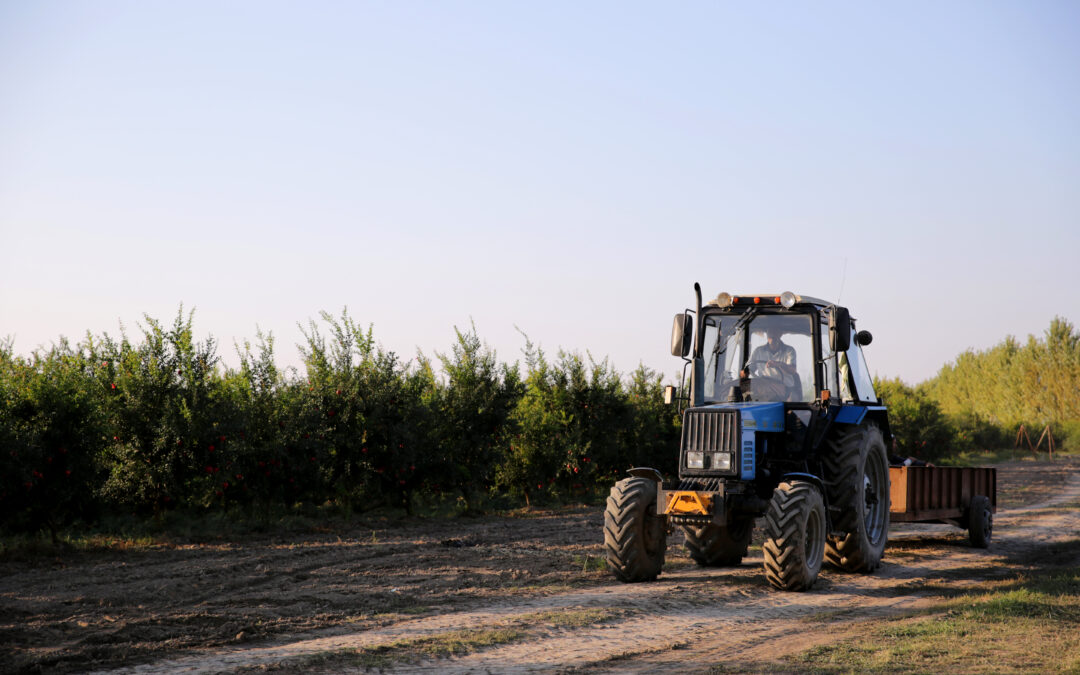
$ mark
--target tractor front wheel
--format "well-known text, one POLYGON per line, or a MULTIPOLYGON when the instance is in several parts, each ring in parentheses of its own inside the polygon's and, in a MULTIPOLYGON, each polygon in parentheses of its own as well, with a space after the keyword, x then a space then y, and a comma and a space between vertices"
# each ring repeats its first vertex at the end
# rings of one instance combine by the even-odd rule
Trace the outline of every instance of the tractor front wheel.
POLYGON ((763 545, 765 575, 770 584, 782 590, 803 591, 813 587, 822 566, 826 532, 825 512, 823 499, 817 487, 811 483, 798 480, 782 483, 775 489, 766 514, 766 539, 763 545))
POLYGON ((656 514, 657 485, 655 481, 640 477, 631 477, 620 481, 612 488, 606 504, 604 523, 604 539, 607 562, 615 577, 624 582, 653 581, 660 573, 664 560, 666 545, 666 528, 664 518, 656 514))

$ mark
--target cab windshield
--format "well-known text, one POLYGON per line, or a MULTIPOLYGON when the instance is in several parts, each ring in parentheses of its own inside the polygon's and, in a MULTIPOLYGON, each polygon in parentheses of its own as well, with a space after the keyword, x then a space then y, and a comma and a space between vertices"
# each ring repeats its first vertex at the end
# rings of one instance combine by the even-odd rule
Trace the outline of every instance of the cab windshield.
POLYGON ((705 316, 703 322, 704 396, 707 403, 737 400, 796 402, 810 402, 815 396, 812 374, 813 359, 811 317, 807 315, 752 314, 752 310, 743 314, 714 314, 705 316))

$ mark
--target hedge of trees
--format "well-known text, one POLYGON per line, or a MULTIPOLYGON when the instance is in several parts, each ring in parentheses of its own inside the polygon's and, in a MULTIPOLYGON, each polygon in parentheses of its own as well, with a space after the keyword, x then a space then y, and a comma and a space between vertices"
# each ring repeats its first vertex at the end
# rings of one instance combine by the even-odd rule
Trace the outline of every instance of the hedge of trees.
MULTIPOLYGON (((93 521, 109 511, 159 515, 170 510, 270 509, 330 504, 356 511, 387 504, 411 513, 417 503, 458 502, 469 510, 491 494, 512 494, 527 502, 585 494, 616 481, 630 465, 647 465, 674 474, 679 427, 676 409, 663 405, 661 375, 643 366, 624 377, 607 362, 560 351, 554 360, 527 341, 524 364, 500 362, 472 328, 456 331, 449 353, 406 360, 377 346, 371 327, 364 328, 346 313, 310 322, 304 331, 303 372, 276 367, 273 337, 259 334, 255 343, 239 345, 239 368, 224 368, 214 339, 195 341, 191 317, 180 312, 170 326, 147 317, 139 340, 88 335, 76 345, 66 340, 26 357, 15 355, 10 340, 0 344, 0 530, 53 531, 74 520, 93 521)), ((1042 339, 1030 337, 1023 346, 1011 337, 985 352, 966 351, 930 380, 912 388, 898 379, 878 379, 877 390, 888 406, 899 453, 936 460, 968 449, 1009 447, 1021 423, 1037 432, 1049 424, 1062 448, 1080 448, 1080 334, 1064 319, 1056 318, 1042 339)))
POLYGON ((938 459, 967 450, 1013 446, 1020 425, 1026 426, 1034 441, 1048 425, 1061 449, 1080 449, 1080 333, 1065 318, 1055 317, 1041 339, 1031 335, 1023 345, 1012 336, 984 351, 967 350, 942 368, 935 377, 915 387, 909 386, 898 379, 876 380, 876 390, 889 407, 890 420, 901 454, 938 459))
POLYGON ((427 357, 405 360, 377 345, 371 327, 363 327, 344 312, 337 317, 324 313, 306 327, 302 372, 277 368, 272 337, 259 334, 255 343, 239 345, 239 368, 224 368, 214 339, 195 341, 191 314, 179 313, 171 326, 147 317, 139 340, 88 335, 76 345, 66 340, 26 357, 15 355, 10 340, 0 345, 0 511, 7 531, 53 531, 74 520, 91 521, 108 512, 159 514, 173 509, 214 510, 333 504, 359 511, 386 504, 411 512, 417 502, 459 501, 475 510, 477 499, 493 493, 514 494, 528 501, 579 494, 613 483, 630 465, 645 464, 673 471, 678 433, 676 411, 662 403, 661 375, 641 366, 625 378, 608 363, 561 351, 553 361, 529 342, 524 367, 499 361, 474 330, 456 330, 450 352, 436 355, 439 368, 427 357))

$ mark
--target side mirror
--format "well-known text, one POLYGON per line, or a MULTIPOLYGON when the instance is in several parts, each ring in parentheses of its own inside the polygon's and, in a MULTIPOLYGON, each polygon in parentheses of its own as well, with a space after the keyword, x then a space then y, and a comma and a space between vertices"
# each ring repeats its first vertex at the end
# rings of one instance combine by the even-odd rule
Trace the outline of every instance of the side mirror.
POLYGON ((676 391, 675 386, 669 385, 664 387, 664 401, 665 405, 672 405, 676 398, 676 391))
POLYGON ((856 344, 862 346, 866 346, 871 344, 873 338, 871 333, 866 330, 861 330, 856 333, 855 338, 856 344))
POLYGON ((830 347, 833 353, 845 352, 850 346, 851 336, 851 324, 849 311, 845 307, 834 306, 830 314, 829 323, 829 327, 830 347))
POLYGON ((689 354, 692 340, 694 320, 691 315, 684 313, 679 313, 674 318, 671 339, 671 355, 684 358, 689 354))

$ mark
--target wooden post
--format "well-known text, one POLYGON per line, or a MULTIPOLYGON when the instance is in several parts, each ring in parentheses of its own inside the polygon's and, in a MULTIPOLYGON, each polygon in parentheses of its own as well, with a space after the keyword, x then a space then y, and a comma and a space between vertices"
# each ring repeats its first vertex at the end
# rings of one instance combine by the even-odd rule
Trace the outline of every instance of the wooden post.
POLYGON ((1016 438, 1015 447, 1021 447, 1021 439, 1026 440, 1028 446, 1037 459, 1037 452, 1031 441, 1024 424, 1021 424, 1016 438))

